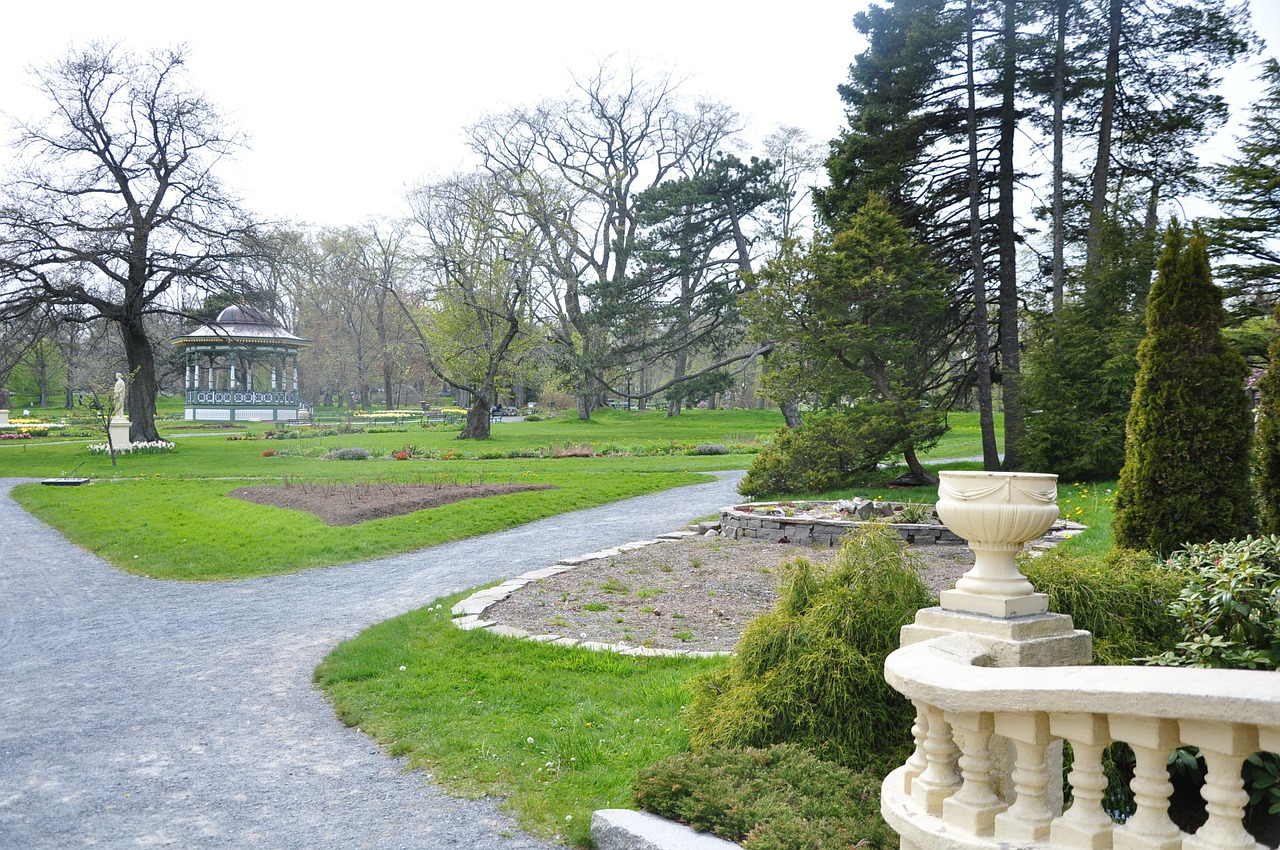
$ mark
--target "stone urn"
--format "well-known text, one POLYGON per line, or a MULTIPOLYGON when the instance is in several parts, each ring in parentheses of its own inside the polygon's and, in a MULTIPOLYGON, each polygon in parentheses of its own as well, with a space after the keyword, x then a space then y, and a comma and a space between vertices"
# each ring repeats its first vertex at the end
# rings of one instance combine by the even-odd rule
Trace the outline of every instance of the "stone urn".
POLYGON ((941 471, 936 512, 944 524, 957 535, 967 540, 975 555, 975 566, 958 580, 956 587, 939 595, 942 609, 982 614, 1002 618, 1042 614, 1049 608, 1047 595, 1035 592, 1034 587, 1018 570, 1015 558, 1026 543, 1043 535, 1058 518, 1056 474, 971 471, 941 471))

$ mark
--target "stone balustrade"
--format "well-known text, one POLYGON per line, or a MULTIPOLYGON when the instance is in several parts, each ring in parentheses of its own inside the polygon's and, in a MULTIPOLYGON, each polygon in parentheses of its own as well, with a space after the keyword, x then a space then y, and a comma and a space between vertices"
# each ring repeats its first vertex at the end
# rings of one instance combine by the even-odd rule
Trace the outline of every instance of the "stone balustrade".
POLYGON ((889 824, 901 835, 903 850, 992 850, 1017 847, 1069 848, 1073 850, 1254 850, 1260 846, 1243 826, 1244 808, 1248 800, 1241 776, 1242 762, 1253 752, 1280 752, 1280 676, 1270 672, 1145 667, 1065 666, 1001 666, 992 653, 1000 642, 974 634, 916 629, 916 639, 888 656, 886 680, 916 706, 915 750, 908 762, 887 776, 882 789, 882 811, 889 824), (1166 763, 1175 748, 1199 747, 1207 768, 1202 792, 1209 819, 1193 834, 1184 833, 1166 813, 1173 787, 1168 778, 1166 763), (1115 823, 1104 809, 1103 751, 1113 741, 1124 741, 1134 750, 1136 765, 1131 785, 1137 811, 1122 824, 1115 823), (1061 741, 1070 742, 1074 762, 1068 779, 1073 803, 1062 813, 1059 794, 1061 741), (1012 764, 1000 770, 1001 754, 1012 764))

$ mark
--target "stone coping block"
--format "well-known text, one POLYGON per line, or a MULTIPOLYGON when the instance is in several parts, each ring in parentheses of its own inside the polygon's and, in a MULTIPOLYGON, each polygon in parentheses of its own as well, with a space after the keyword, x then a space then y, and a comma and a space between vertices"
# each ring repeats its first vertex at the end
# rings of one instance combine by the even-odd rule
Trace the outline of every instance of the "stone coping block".
POLYGON ((697 832, 687 826, 669 821, 651 813, 622 809, 607 809, 594 812, 591 821, 591 836, 599 850, 736 850, 738 845, 709 834, 697 832))

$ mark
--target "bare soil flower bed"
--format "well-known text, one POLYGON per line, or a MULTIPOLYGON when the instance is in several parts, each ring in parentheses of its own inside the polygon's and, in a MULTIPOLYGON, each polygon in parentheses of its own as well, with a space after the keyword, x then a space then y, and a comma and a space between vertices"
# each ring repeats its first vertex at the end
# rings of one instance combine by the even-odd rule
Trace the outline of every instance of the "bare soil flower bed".
MULTIPOLYGON (((839 549, 803 547, 707 536, 662 543, 587 562, 559 575, 529 584, 487 610, 484 618, 536 634, 553 634, 607 643, 703 651, 732 651, 746 623, 773 607, 780 581, 785 578, 785 564, 799 558, 826 564, 834 559, 839 549)), ((961 546, 909 547, 924 580, 934 593, 953 586, 956 579, 973 565, 972 552, 961 546)))
POLYGON ((522 484, 469 484, 465 485, 421 484, 287 484, 242 487, 229 492, 228 496, 259 504, 304 511, 313 514, 330 526, 348 526, 375 519, 399 516, 464 500, 536 490, 554 489, 554 485, 522 484))

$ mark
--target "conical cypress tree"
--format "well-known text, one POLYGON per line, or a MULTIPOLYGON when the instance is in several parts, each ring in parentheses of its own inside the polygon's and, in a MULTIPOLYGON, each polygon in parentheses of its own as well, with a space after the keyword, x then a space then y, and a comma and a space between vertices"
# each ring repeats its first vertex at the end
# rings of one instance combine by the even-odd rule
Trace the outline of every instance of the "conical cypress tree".
MULTIPOLYGON (((1269 361, 1266 371, 1257 386, 1260 392, 1255 436, 1256 476, 1261 503, 1263 531, 1269 534, 1280 534, 1280 335, 1270 345, 1268 356, 1269 361)), ((1280 324, 1280 306, 1275 313, 1276 322, 1280 324)))
POLYGON ((1185 544, 1237 538, 1254 531, 1254 505, 1250 495, 1249 454, 1251 414, 1245 388, 1247 368, 1242 356, 1228 346, 1221 333, 1223 311, 1220 294, 1211 279, 1206 244, 1197 226, 1189 237, 1176 219, 1169 227, 1147 304, 1146 335, 1138 349, 1139 372, 1126 427, 1125 463, 1120 476, 1113 527, 1117 545, 1168 554, 1185 544))

